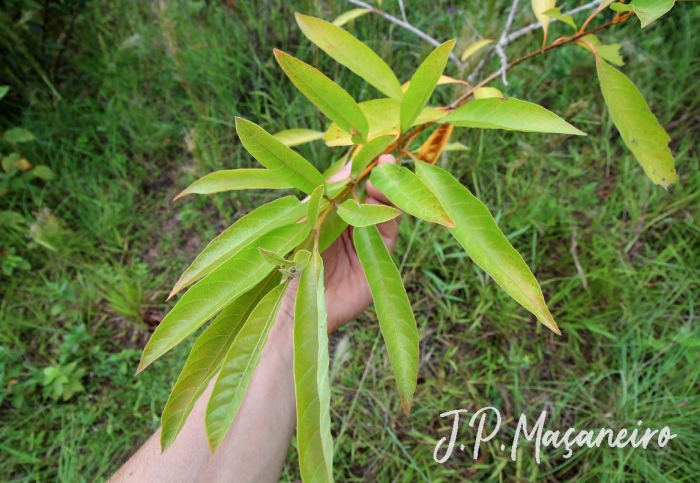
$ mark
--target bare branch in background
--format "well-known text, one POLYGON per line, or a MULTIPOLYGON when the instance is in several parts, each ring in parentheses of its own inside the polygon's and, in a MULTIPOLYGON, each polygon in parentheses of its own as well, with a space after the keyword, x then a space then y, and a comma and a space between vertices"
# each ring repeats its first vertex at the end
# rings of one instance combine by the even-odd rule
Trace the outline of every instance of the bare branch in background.
POLYGON ((504 85, 509 86, 506 75, 508 67, 508 60, 503 48, 504 45, 508 36, 508 33, 512 25, 516 11, 518 6, 519 0, 513 0, 505 25, 499 40, 495 47, 495 50, 501 61, 501 74, 504 85))
POLYGON ((403 21, 406 23, 408 23, 408 21, 407 17, 403 0, 398 0, 399 5, 402 16, 403 21))
MULTIPOLYGON (((495 53, 500 55, 499 51, 517 39, 532 32, 541 28, 541 23, 535 22, 511 33, 506 35, 505 37, 501 36, 498 43, 490 50, 483 55, 480 61, 469 76, 467 80, 471 83, 476 83, 478 76, 488 61, 495 53)), ((600 5, 601 0, 595 0, 564 13, 561 15, 574 15, 578 13, 596 8, 600 5)), ((501 69, 500 71, 503 76, 503 57, 501 57, 501 69)), ((555 18, 551 18, 550 23, 559 21, 555 18)), ((508 85, 505 79, 504 84, 508 85)), ((504 32, 508 31, 504 28, 504 32)))
MULTIPOLYGON (((357 6, 368 9, 392 23, 411 32, 425 41, 436 47, 441 45, 442 43, 407 22, 391 15, 369 4, 360 0, 346 0, 350 3, 357 6)), ((455 54, 451 52, 450 58, 460 71, 463 69, 463 64, 455 54)))

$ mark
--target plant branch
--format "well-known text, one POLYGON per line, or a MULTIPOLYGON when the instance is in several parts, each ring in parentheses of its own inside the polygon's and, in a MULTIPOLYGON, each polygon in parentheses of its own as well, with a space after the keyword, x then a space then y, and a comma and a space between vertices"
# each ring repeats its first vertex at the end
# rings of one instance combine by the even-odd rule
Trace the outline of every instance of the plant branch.
POLYGON ((407 17, 403 0, 398 0, 399 5, 401 12, 403 21, 406 23, 408 23, 408 21, 407 17))
MULTIPOLYGON (((412 25, 408 22, 393 16, 361 0, 346 0, 350 3, 357 6, 368 9, 392 23, 411 32, 425 41, 436 47, 440 46, 442 43, 435 39, 412 25)), ((462 63, 454 53, 450 53, 450 58, 461 71, 463 67, 462 63)))
MULTIPOLYGON (((498 53, 499 48, 502 52, 505 47, 519 38, 543 27, 540 22, 535 22, 504 36, 502 35, 498 42, 493 48, 486 52, 472 72, 468 77, 468 81, 473 84, 482 70, 490 59, 494 53, 498 53)), ((572 15, 598 7, 602 0, 594 0, 564 13, 561 15, 572 15)), ((551 18, 550 23, 558 22, 557 18, 551 18)), ((509 27, 503 31, 506 32, 511 28, 509 27)))
POLYGON ((503 30, 500 37, 499 41, 495 46, 495 50, 501 61, 501 70, 503 83, 507 86, 509 85, 507 79, 508 60, 503 48, 506 43, 508 33, 513 23, 515 14, 520 0, 514 0, 512 4, 503 30))
MULTIPOLYGON (((606 23, 587 31, 580 31, 570 37, 561 37, 545 47, 535 50, 507 64, 506 70, 510 69, 531 58, 567 44, 575 42, 587 35, 593 34, 617 24, 622 23, 632 16, 634 12, 628 12, 627 14, 614 18, 606 23)), ((384 150, 384 154, 388 154, 396 150, 403 151, 410 148, 404 144, 410 144, 417 135, 434 123, 433 122, 420 125, 402 136, 384 150)), ((484 79, 469 90, 445 109, 454 109, 464 104, 473 94, 475 90, 488 84, 500 76, 503 69, 501 68, 484 79)), ((376 158, 353 180, 349 184, 334 200, 342 199, 362 180, 368 176, 377 164, 376 158)), ((596 1, 573 10, 569 14, 575 10, 579 12, 585 7, 590 8, 598 4, 600 0, 596 1)), ((347 0, 357 5, 371 7, 358 0, 347 0)), ((516 38, 513 36, 523 29, 505 37, 506 44, 511 41, 507 39, 516 38)), ((535 28, 533 28, 517 36, 523 35, 535 28)), ((516 6, 518 1, 513 1, 516 6)), ((382 16, 383 12, 379 11, 382 16)))
MULTIPOLYGON (((563 37, 544 47, 531 52, 516 60, 511 62, 507 66, 507 70, 525 61, 538 55, 548 51, 576 41, 583 37, 605 29, 613 25, 624 22, 630 16, 625 16, 618 19, 614 19, 588 31, 583 32, 579 32, 569 37, 563 37)), ((460 106, 465 103, 468 98, 472 95, 475 90, 486 85, 501 76, 502 69, 493 73, 477 84, 454 102, 449 107, 453 109, 460 106)))

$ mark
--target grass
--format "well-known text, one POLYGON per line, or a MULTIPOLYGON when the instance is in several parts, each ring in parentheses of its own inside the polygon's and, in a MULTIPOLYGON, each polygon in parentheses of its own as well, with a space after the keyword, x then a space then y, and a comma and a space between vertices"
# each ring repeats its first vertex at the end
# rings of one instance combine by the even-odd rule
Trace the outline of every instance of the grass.
MULTIPOLYGON (((412 418, 404 417, 372 310, 333 336, 332 420, 336 442, 335 473, 337 481, 533 481, 691 481, 700 471, 700 371, 697 364, 700 341, 696 303, 700 289, 699 160, 697 140, 700 95, 694 84, 700 69, 700 44, 692 26, 700 19, 699 9, 682 3, 668 17, 642 31, 635 20, 601 37, 621 42, 628 72, 670 134, 681 182, 668 191, 652 186, 613 128, 596 84, 592 59, 584 50, 571 45, 519 66, 510 73, 506 95, 541 103, 590 134, 584 139, 487 131, 458 131, 454 138, 471 147, 468 152, 445 155, 442 162, 485 202, 537 276, 564 336, 549 334, 468 260, 447 232, 406 218, 395 254, 417 314, 423 352, 412 418), (565 460, 562 449, 545 451, 538 466, 532 444, 521 445, 516 463, 493 441, 482 446, 482 459, 458 451, 442 466, 432 459, 436 441, 449 434, 451 422, 438 417, 445 410, 489 407, 501 409, 504 434, 512 435, 521 412, 533 419, 544 409, 549 413, 547 428, 632 428, 640 418, 655 429, 667 425, 678 435, 665 449, 581 449, 565 460)), ((310 46, 293 23, 292 9, 284 2, 236 2, 233 10, 213 1, 208 11, 188 2, 170 4, 91 2, 77 19, 71 44, 54 86, 65 98, 55 104, 46 85, 28 83, 24 92, 8 99, 11 115, 1 126, 23 125, 39 138, 27 148, 28 158, 50 165, 58 176, 33 196, 15 192, 0 199, 0 207, 20 213, 29 223, 1 231, 0 251, 12 249, 32 266, 1 278, 0 337, 2 388, 13 388, 0 405, 0 480, 92 481, 106 478, 159 426, 159 414, 189 348, 182 347, 135 379, 133 374, 147 337, 169 306, 164 300, 174 281, 203 244, 244 213, 270 198, 270 194, 221 195, 170 201, 186 184, 214 169, 253 166, 253 161, 240 147, 232 125, 235 114, 256 121, 272 132, 291 127, 322 129, 327 123, 293 87, 272 59, 274 46, 315 64, 364 101, 378 94, 310 46), (87 372, 79 379, 85 390, 63 403, 43 396, 43 369, 75 363, 87 372), (48 239, 59 249, 54 253, 36 242, 48 239)), ((415 25, 441 40, 459 36, 458 50, 475 37, 473 27, 488 38, 500 35, 508 3, 491 1, 483 8, 475 2, 460 4, 453 14, 447 1, 411 8, 408 16, 415 25)), ((352 25, 353 32, 374 47, 405 80, 431 48, 378 17, 366 16, 352 25)), ((343 2, 298 2, 293 9, 330 18, 348 7, 343 2)), ((315 142, 298 149, 321 169, 341 154, 315 142)), ((535 34, 508 48, 512 58, 539 46, 535 34)), ((290 451, 282 481, 299 479, 295 451, 290 451)), ((463 423, 459 439, 470 448, 474 431, 463 423)), ((456 90, 446 85, 436 100, 451 100, 456 90)), ((533 20, 524 6, 517 25, 533 20)), ((565 32, 559 24, 552 27, 555 35, 565 32)))

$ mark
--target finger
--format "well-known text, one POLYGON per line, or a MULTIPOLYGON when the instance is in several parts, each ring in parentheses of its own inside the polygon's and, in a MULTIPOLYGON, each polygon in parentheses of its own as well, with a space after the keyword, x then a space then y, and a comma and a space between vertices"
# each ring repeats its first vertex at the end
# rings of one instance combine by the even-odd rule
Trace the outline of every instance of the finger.
MULTIPOLYGON (((367 195, 372 198, 383 204, 393 206, 392 204, 384 194, 375 187, 374 187, 370 181, 367 181, 366 186, 367 195)), ((396 160, 393 155, 385 154, 380 156, 379 156, 377 164, 379 165, 386 164, 396 164, 396 160)))
POLYGON ((342 180, 350 177, 352 164, 350 160, 340 171, 339 171, 330 177, 327 181, 328 183, 342 180))

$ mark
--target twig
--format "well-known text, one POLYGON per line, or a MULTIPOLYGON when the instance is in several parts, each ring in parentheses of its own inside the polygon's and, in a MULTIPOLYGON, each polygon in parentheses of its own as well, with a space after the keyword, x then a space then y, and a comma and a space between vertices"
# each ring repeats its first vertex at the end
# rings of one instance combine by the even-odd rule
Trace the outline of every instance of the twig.
POLYGON ((408 23, 408 21, 407 17, 403 0, 398 0, 399 5, 401 12, 403 21, 406 23, 408 23))
MULTIPOLYGON (((374 13, 384 18, 394 24, 411 32, 425 41, 436 47, 440 46, 442 43, 407 22, 393 16, 367 3, 360 0, 346 0, 350 3, 357 6, 371 10, 374 13)), ((463 64, 455 54, 451 52, 450 58, 461 71, 463 67, 463 64)))
MULTIPOLYGON (((542 27, 541 22, 536 22, 511 33, 506 40, 506 45, 523 36, 542 27)), ((561 16, 572 15, 598 7, 602 0, 593 0, 593 1, 563 13, 561 16)), ((558 19, 551 17, 550 23, 558 22, 558 19)))
MULTIPOLYGON (((605 29, 611 26, 625 21, 630 16, 628 15, 618 19, 614 19, 591 30, 584 32, 579 32, 569 37, 562 37, 558 42, 554 42, 544 47, 531 52, 508 64, 507 68, 510 69, 519 64, 531 58, 544 53, 552 49, 560 47, 569 43, 574 42, 583 37, 605 29)), ((460 106, 465 103, 468 98, 472 95, 475 90, 486 85, 502 75, 500 67, 499 70, 493 73, 480 82, 451 104, 449 107, 453 109, 460 106)), ((628 13, 634 15, 633 11, 628 13)))
POLYGON ((508 60, 503 48, 504 46, 514 19, 515 13, 517 10, 519 0, 513 0, 505 25, 499 40, 495 47, 495 50, 501 61, 501 74, 504 85, 508 86, 507 76, 508 60))
MULTIPOLYGON (((505 37, 501 36, 498 43, 491 49, 484 54, 479 62, 467 79, 471 83, 475 83, 479 75, 494 53, 498 54, 499 48, 502 52, 502 49, 517 39, 539 29, 542 26, 540 22, 536 22, 506 35, 505 37)), ((602 0, 593 0, 593 1, 573 9, 562 14, 563 16, 572 15, 598 7, 602 0)), ((555 18, 551 18, 550 23, 559 21, 555 18)))
POLYGON ((577 242, 578 232, 574 227, 571 237, 571 243, 569 251, 574 261, 577 272, 580 278, 581 278, 582 284, 585 290, 588 290, 588 284, 586 276, 577 254, 578 243, 577 242))

